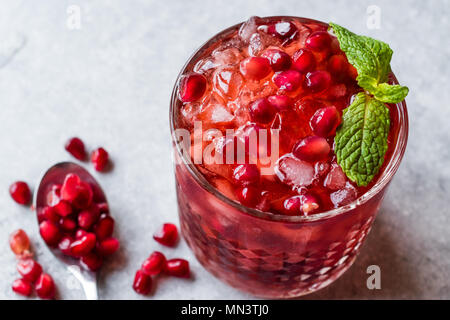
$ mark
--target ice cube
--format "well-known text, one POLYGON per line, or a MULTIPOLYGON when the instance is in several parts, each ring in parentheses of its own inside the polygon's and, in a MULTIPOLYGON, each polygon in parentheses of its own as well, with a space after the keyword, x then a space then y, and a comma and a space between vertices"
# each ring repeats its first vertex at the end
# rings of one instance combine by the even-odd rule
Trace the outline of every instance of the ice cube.
POLYGON ((197 62, 193 69, 196 73, 204 74, 216 68, 218 65, 215 60, 208 58, 204 58, 206 59, 202 59, 197 62))
POLYGON ((232 100, 236 99, 239 93, 243 83, 243 79, 241 74, 234 68, 228 66, 217 69, 214 76, 214 87, 216 91, 222 98, 232 100))
POLYGON ((251 36, 257 32, 258 23, 257 25, 257 23, 260 18, 255 16, 251 16, 247 21, 242 24, 239 30, 238 34, 242 41, 246 42, 247 44, 250 40, 251 36))
POLYGON ((330 194, 330 198, 332 202, 336 208, 342 206, 349 204, 357 198, 357 192, 355 187, 348 182, 347 181, 344 188, 334 192, 330 194))
MULTIPOLYGON (((208 121, 214 124, 221 124, 230 123, 234 118, 234 117, 228 110, 225 106, 215 103, 217 104, 211 104, 209 105, 199 114, 198 119, 201 120, 208 121)), ((204 128, 208 127, 205 123, 204 124, 204 128)))
POLYGON ((314 167, 308 162, 296 159, 293 155, 287 154, 279 159, 275 167, 275 172, 280 180, 282 182, 296 189, 303 187, 309 186, 313 182, 314 176, 314 167))
POLYGON ((262 39, 260 34, 256 33, 250 37, 249 43, 248 52, 250 56, 258 56, 265 48, 265 46, 262 39))
POLYGON ((324 181, 324 186, 329 189, 332 190, 338 190, 344 188, 346 184, 347 180, 345 173, 343 172, 341 168, 337 163, 333 163, 330 171, 326 177, 324 181))
POLYGON ((231 65, 229 66, 237 65, 243 58, 242 54, 240 52, 237 48, 228 48, 224 49, 220 48, 213 51, 212 56, 214 57, 214 61, 216 65, 231 65))

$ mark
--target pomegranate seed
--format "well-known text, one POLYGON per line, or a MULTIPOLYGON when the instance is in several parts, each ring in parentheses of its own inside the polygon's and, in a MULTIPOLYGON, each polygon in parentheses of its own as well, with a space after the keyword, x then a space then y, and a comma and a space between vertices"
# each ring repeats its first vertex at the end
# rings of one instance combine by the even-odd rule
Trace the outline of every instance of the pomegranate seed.
POLYGON ((302 196, 302 200, 301 211, 306 215, 310 214, 317 210, 319 207, 319 203, 318 199, 314 196, 310 194, 307 194, 302 196))
POLYGON ((32 256, 32 254, 30 248, 30 241, 28 236, 24 230, 20 229, 19 229, 15 231, 10 235, 9 240, 10 247, 14 254, 19 258, 24 258, 32 256))
POLYGON ((71 256, 72 255, 71 250, 71 245, 73 241, 73 239, 69 236, 64 236, 60 241, 58 245, 59 250, 64 254, 67 255, 71 256))
POLYGON ((17 181, 12 184, 9 189, 10 194, 14 201, 20 204, 24 205, 28 204, 31 200, 31 192, 26 182, 21 181, 17 181))
POLYGON ((329 58, 328 65, 328 69, 330 73, 336 76, 339 76, 345 74, 348 69, 349 62, 348 64, 346 57, 342 55, 334 55, 329 58))
POLYGON ((61 237, 61 233, 57 225, 54 223, 50 221, 43 221, 39 226, 41 236, 46 243, 50 246, 54 246, 57 245, 61 237))
POLYGON ((312 162, 318 161, 323 159, 327 157, 331 149, 326 139, 322 137, 316 136, 309 136, 299 141, 294 147, 293 152, 294 156, 301 160, 312 162))
POLYGON ((206 90, 207 83, 206 79, 203 75, 195 73, 191 73, 182 77, 181 76, 179 87, 179 97, 182 102, 192 102, 200 99, 204 94, 206 90))
POLYGON ((134 281, 133 284, 133 289, 138 293, 144 295, 148 294, 151 290, 152 286, 152 278, 140 270, 138 270, 135 275, 134 281))
POLYGON ((26 259, 18 262, 17 269, 19 273, 24 279, 33 283, 36 281, 41 274, 42 273, 42 269, 41 265, 34 260, 32 259, 26 259))
POLYGON ((12 287, 12 289, 14 292, 23 296, 30 296, 32 292, 32 284, 28 281, 24 279, 17 279, 13 282, 12 287))
POLYGON ((345 97, 347 93, 347 89, 346 85, 341 83, 342 84, 337 84, 330 87, 327 93, 328 93, 329 98, 332 100, 340 99, 345 97))
POLYGON ((70 246, 71 254, 75 256, 81 257, 89 253, 95 247, 96 243, 96 238, 95 234, 87 232, 84 236, 79 239, 75 240, 70 246))
POLYGON ((77 240, 82 238, 83 237, 88 233, 87 231, 82 229, 78 229, 75 234, 75 237, 77 240))
POLYGON ((77 159, 81 161, 85 160, 86 159, 86 155, 85 146, 82 140, 76 137, 72 137, 74 138, 69 139, 65 145, 65 149, 73 156, 77 159))
POLYGON ((276 114, 276 110, 270 102, 265 98, 260 98, 250 104, 249 108, 252 121, 265 124, 271 122, 276 114))
POLYGON ((48 206, 44 206, 46 207, 42 208, 41 213, 43 219, 41 222, 44 220, 48 220, 52 222, 59 223, 61 217, 56 211, 53 207, 48 206))
POLYGON ((294 196, 289 198, 284 201, 284 209, 285 214, 294 216, 295 215, 299 215, 300 213, 300 209, 301 201, 300 196, 294 196))
POLYGON ((101 214, 105 213, 106 214, 110 213, 109 212, 109 207, 107 203, 105 202, 101 202, 103 203, 98 203, 97 206, 98 209, 101 214))
POLYGON ((238 166, 234 169, 232 177, 235 182, 241 185, 247 185, 251 184, 256 183, 259 181, 260 177, 260 173, 258 167, 254 164, 243 164, 238 166))
POLYGON ((112 237, 105 239, 98 243, 97 242, 96 251, 102 256, 107 256, 111 255, 116 252, 119 248, 120 245, 118 240, 112 237))
POLYGON ((52 207, 56 205, 61 199, 60 200, 61 192, 61 188, 62 186, 57 184, 53 184, 51 188, 46 197, 46 199, 47 205, 52 207))
POLYGON ((100 212, 95 212, 92 210, 84 210, 79 213, 78 218, 78 226, 83 229, 88 230, 92 227, 97 220, 98 218, 98 213, 100 212))
POLYGON ((271 24, 267 27, 267 33, 271 35, 279 38, 283 40, 289 39, 293 39, 297 33, 297 29, 295 25, 291 22, 283 21, 271 24))
POLYGON ((104 171, 108 163, 109 156, 108 152, 104 149, 100 147, 93 152, 91 156, 91 161, 93 164, 96 171, 104 171))
POLYGON ((166 266, 165 272, 169 275, 171 276, 183 278, 188 278, 190 277, 190 273, 189 262, 183 259, 172 259, 167 261, 166 266))
POLYGON ((35 289, 38 296, 42 299, 53 299, 55 295, 55 287, 54 282, 52 278, 49 274, 43 273, 42 273, 38 279, 35 285, 35 289))
POLYGON ((356 79, 358 75, 357 69, 352 65, 350 64, 348 65, 348 69, 347 71, 349 75, 350 78, 354 80, 356 80, 356 79))
POLYGON ((254 80, 259 80, 265 78, 271 72, 271 68, 269 60, 265 58, 261 57, 249 57, 245 59, 240 63, 240 71, 246 78, 254 80))
POLYGON ((100 269, 103 263, 103 258, 93 253, 90 253, 86 255, 82 257, 81 256, 80 262, 83 267, 88 270, 94 271, 94 272, 100 269))
POLYGON ((316 61, 314 56, 310 50, 306 49, 301 49, 294 53, 293 58, 293 62, 292 67, 297 70, 303 73, 306 73, 313 70, 316 65, 316 61))
POLYGON ((292 70, 288 70, 275 74, 273 78, 273 82, 282 90, 289 91, 295 91, 300 85, 302 80, 302 76, 301 75, 298 71, 292 70))
POLYGON ((68 201, 62 200, 61 200, 54 206, 53 207, 56 213, 63 217, 65 217, 69 215, 73 212, 73 209, 71 205, 68 201))
POLYGON ((322 137, 326 137, 330 136, 334 134, 341 121, 341 118, 339 112, 336 107, 332 106, 318 109, 310 120, 310 124, 311 128, 315 134, 322 137))
POLYGON ((274 96, 269 96, 267 99, 272 106, 273 106, 279 111, 283 111, 287 110, 293 106, 293 102, 291 98, 287 96, 283 95, 272 95, 274 96))
POLYGON ((161 252, 155 251, 144 261, 141 267, 141 271, 147 275, 150 276, 157 275, 164 271, 166 263, 166 259, 164 255, 161 252))
POLYGON ((113 232, 114 228, 114 219, 111 217, 106 215, 102 215, 99 220, 97 224, 94 227, 94 231, 96 235, 98 240, 102 240, 111 236, 113 232))
POLYGON ((60 228, 67 232, 71 232, 75 230, 77 227, 77 226, 76 222, 72 219, 65 217, 67 218, 61 218, 59 222, 60 228))
POLYGON ((263 52, 261 56, 267 58, 269 61, 271 66, 274 71, 279 71, 286 70, 290 68, 292 62, 290 56, 286 53, 280 50, 274 49, 269 49, 264 52, 263 52))
POLYGON ((258 204, 260 197, 260 193, 257 188, 250 186, 246 186, 248 187, 242 187, 238 189, 237 190, 237 197, 240 203, 246 206, 252 207, 258 204))
POLYGON ((163 245, 171 247, 175 245, 178 239, 178 232, 177 228, 174 224, 168 223, 164 223, 160 230, 156 232, 153 236, 154 240, 158 242, 163 245))
POLYGON ((314 93, 320 92, 326 90, 330 86, 331 82, 331 75, 326 71, 319 70, 319 71, 308 72, 305 78, 305 86, 308 88, 314 93))
POLYGON ((317 31, 308 36, 308 37, 305 42, 306 47, 307 47, 312 50, 317 51, 321 51, 326 49, 330 47, 331 41, 331 37, 329 33, 325 31, 317 31))
POLYGON ((83 209, 87 208, 91 205, 93 198, 93 191, 91 187, 88 183, 82 181, 78 175, 74 174, 68 174, 65 178, 64 182, 61 188, 61 197, 62 199, 71 203, 78 209, 83 209))

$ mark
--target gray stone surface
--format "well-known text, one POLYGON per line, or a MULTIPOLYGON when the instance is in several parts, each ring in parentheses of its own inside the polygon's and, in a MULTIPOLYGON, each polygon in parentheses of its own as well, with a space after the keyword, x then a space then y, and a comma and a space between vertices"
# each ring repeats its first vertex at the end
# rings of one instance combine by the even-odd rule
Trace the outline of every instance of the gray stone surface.
MULTIPOLYGON (((394 48, 393 69, 402 83, 409 86, 410 140, 403 163, 391 185, 373 229, 355 264, 343 277, 327 288, 306 298, 380 298, 450 298, 450 229, 449 224, 450 160, 450 116, 448 84, 450 80, 450 1, 277 1, 120 1, 18 1, 2 0, 0 4, 0 221, 0 299, 16 299, 9 286, 16 275, 15 260, 7 245, 9 233, 20 226, 30 234, 40 262, 55 278, 62 299, 82 299, 83 295, 75 280, 53 258, 40 239, 32 212, 13 203, 7 192, 8 184, 17 179, 24 179, 34 186, 41 172, 54 162, 71 159, 62 147, 68 136, 80 135, 91 148, 101 145, 109 150, 114 164, 113 172, 96 175, 108 195, 122 247, 115 261, 107 264, 99 283, 100 298, 141 299, 130 289, 134 273, 149 252, 160 248, 151 238, 152 231, 164 221, 177 221, 168 120, 169 97, 178 72, 193 50, 218 31, 253 15, 297 15, 340 23, 354 31, 385 40, 394 48), (380 265, 382 274, 382 289, 371 291, 366 288, 366 267, 372 264, 380 265), (373 3, 381 8, 381 29, 369 30, 366 26, 366 8, 373 3), (70 30, 66 25, 68 6, 74 3, 80 5, 82 29, 70 30)), ((207 299, 250 298, 215 279, 196 262, 183 241, 177 248, 164 250, 169 257, 187 257, 192 263, 194 281, 170 280, 159 281, 152 299, 207 299)))

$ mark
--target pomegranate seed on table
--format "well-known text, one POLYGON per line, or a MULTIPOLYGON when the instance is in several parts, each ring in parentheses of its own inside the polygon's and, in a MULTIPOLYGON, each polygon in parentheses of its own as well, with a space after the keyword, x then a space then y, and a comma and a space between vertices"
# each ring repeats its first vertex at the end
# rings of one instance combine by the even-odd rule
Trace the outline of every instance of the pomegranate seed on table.
POLYGON ((242 185, 246 185, 253 184, 258 182, 260 178, 260 173, 258 167, 254 164, 241 164, 243 165, 239 165, 234 169, 232 177, 234 181, 238 184, 242 185))
POLYGON ((305 46, 310 49, 314 51, 321 51, 329 48, 331 43, 331 37, 329 33, 325 31, 317 31, 308 36, 308 37, 305 42, 305 46))
POLYGON ((336 107, 332 106, 318 109, 310 120, 310 124, 311 128, 316 135, 323 137, 327 137, 335 134, 335 132, 341 121, 341 117, 339 112, 336 107))
POLYGON ((286 70, 290 68, 292 62, 290 56, 286 53, 280 50, 276 49, 267 49, 267 50, 263 52, 261 56, 268 59, 273 70, 275 71, 279 71, 286 70))
POLYGON ((9 192, 13 200, 17 203, 22 205, 26 205, 30 203, 31 199, 31 192, 26 182, 21 181, 17 181, 12 184, 9 189, 9 192))
POLYGON ((72 137, 74 138, 69 139, 65 145, 65 149, 73 156, 77 159, 81 161, 85 160, 87 155, 85 150, 85 146, 82 140, 76 137, 72 137))
POLYGON ((138 270, 135 275, 135 276, 133 284, 133 289, 138 293, 144 295, 150 293, 152 286, 152 280, 151 276, 147 275, 142 271, 138 270))
POLYGON ((94 253, 90 253, 86 255, 82 257, 81 256, 80 262, 82 266, 86 269, 94 272, 99 270, 101 267, 103 263, 103 258, 100 256, 94 253))
POLYGON ((252 121, 259 123, 266 124, 272 121, 276 113, 276 110, 272 104, 265 98, 261 98, 251 103, 249 107, 250 114, 252 121))
POLYGON ((289 91, 287 92, 294 91, 299 88, 300 85, 302 80, 302 76, 298 71, 294 70, 286 70, 288 71, 283 71, 279 73, 276 73, 273 78, 273 82, 282 90, 289 91))
POLYGON ((49 221, 44 221, 40 223, 39 228, 41 236, 43 239, 49 246, 53 246, 57 245, 61 237, 61 233, 58 226, 53 222, 49 221))
POLYGON ((314 69, 316 65, 316 61, 314 56, 312 52, 307 49, 299 49, 298 51, 294 53, 292 67, 302 73, 306 73, 313 70, 314 69))
POLYGON ((19 229, 10 234, 9 241, 10 247, 13 253, 19 258, 24 258, 31 257, 32 253, 30 247, 30 241, 28 236, 24 230, 20 229, 19 229))
POLYGON ((91 161, 93 164, 96 171, 104 171, 108 163, 109 159, 109 155, 107 151, 103 148, 100 147, 93 152, 91 156, 91 161))
POLYGON ((183 259, 181 259, 175 258, 177 259, 172 259, 167 261, 166 266, 165 273, 171 276, 183 278, 188 278, 190 277, 190 273, 189 262, 183 259))
POLYGON ((294 147, 293 151, 293 155, 297 158, 304 161, 313 162, 321 160, 327 157, 331 150, 330 146, 325 138, 317 136, 309 136, 299 141, 294 147))
POLYGON ((96 252, 102 256, 107 256, 111 255, 116 252, 119 248, 120 244, 118 240, 112 237, 105 239, 97 243, 96 248, 96 252))
POLYGON ((38 279, 35 285, 35 289, 38 296, 42 299, 53 299, 55 296, 55 287, 54 282, 52 278, 49 274, 43 273, 42 273, 38 279))
POLYGON ((293 102, 291 98, 285 95, 271 95, 273 96, 269 96, 267 99, 272 106, 273 106, 279 111, 284 111, 289 109, 293 106, 293 102))
POLYGON ((111 217, 107 215, 102 215, 97 223, 94 227, 94 232, 96 235, 98 240, 102 240, 111 236, 113 232, 114 228, 114 219, 111 217))
POLYGON ((318 70, 320 71, 315 71, 307 73, 305 79, 305 87, 312 91, 314 93, 322 92, 323 91, 329 88, 329 87, 331 83, 331 78, 330 74, 326 71, 318 70))
POLYGON ((87 232, 85 235, 71 243, 70 250, 71 250, 71 254, 78 257, 82 257, 90 252, 95 248, 96 244, 96 238, 95 234, 87 232))
POLYGON ((42 273, 42 269, 41 265, 34 260, 32 259, 26 259, 18 262, 17 267, 17 269, 19 273, 24 279, 33 283, 35 282, 42 273))
POLYGON ((191 73, 184 76, 180 79, 179 88, 179 97, 182 102, 193 102, 200 99, 204 94, 206 90, 206 79, 203 75, 196 73, 191 73))
POLYGON ((164 271, 166 264, 166 257, 161 252, 155 251, 144 261, 141 267, 141 271, 147 275, 152 276, 157 275, 164 271))
POLYGON ((178 238, 178 232, 177 227, 173 224, 169 223, 165 223, 153 236, 154 240, 165 246, 173 247, 177 242, 178 238))
POLYGON ((245 59, 240 63, 240 71, 246 78, 254 80, 260 80, 268 76, 272 69, 271 68, 270 63, 268 59, 263 57, 249 57, 245 59))
POLYGON ((23 296, 30 296, 31 294, 33 289, 32 284, 28 281, 24 279, 17 279, 13 282, 12 287, 12 289, 14 292, 23 296))
POLYGON ((242 187, 237 189, 236 194, 238 199, 240 203, 246 206, 250 206, 250 207, 254 206, 259 202, 260 198, 260 193, 257 188, 255 188, 251 186, 246 186, 248 187, 242 187))

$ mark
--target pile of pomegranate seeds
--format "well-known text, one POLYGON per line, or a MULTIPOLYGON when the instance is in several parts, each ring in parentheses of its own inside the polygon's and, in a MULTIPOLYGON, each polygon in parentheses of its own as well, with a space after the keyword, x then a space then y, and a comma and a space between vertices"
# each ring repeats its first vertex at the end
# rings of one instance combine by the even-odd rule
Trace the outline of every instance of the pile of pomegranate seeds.
POLYGON ((38 262, 31 258, 32 254, 30 248, 30 242, 27 234, 23 230, 19 229, 11 234, 10 239, 10 245, 11 249, 18 259, 17 270, 22 277, 13 281, 12 290, 18 294, 25 296, 31 296, 33 289, 35 290, 37 295, 42 299, 53 299, 55 296, 55 285, 51 276, 43 272, 43 268, 38 262))
MULTIPOLYGON (((142 264, 140 269, 136 272, 132 288, 138 293, 146 296, 152 289, 153 277, 163 274, 175 277, 184 278, 190 278, 190 273, 189 262, 183 259, 178 258, 167 260, 164 254, 158 251, 154 251, 142 264)), ((178 231, 175 225, 170 223, 165 223, 158 232, 155 233, 154 238, 157 242, 166 246, 173 247, 176 243, 178 239, 178 231)))
POLYGON ((90 184, 84 181, 78 176, 74 174, 67 174, 62 185, 53 185, 47 195, 47 205, 38 209, 39 228, 41 236, 48 246, 57 248, 64 254, 80 260, 82 265, 92 271, 97 271, 103 263, 103 259, 115 253, 119 247, 119 241, 112 236, 114 228, 114 219, 110 216, 107 204, 97 200, 90 184))
POLYGON ((191 139, 195 140, 193 127, 196 121, 201 121, 204 137, 209 133, 205 130, 215 129, 221 133, 222 137, 207 140, 202 146, 204 153, 210 150, 231 158, 231 162, 211 164, 207 161, 196 165, 210 183, 232 200, 256 209, 287 215, 309 215, 336 208, 354 200, 366 191, 365 187, 356 188, 346 176, 339 173, 333 142, 343 111, 350 103, 352 96, 361 91, 355 80, 357 73, 339 46, 338 39, 327 31, 328 26, 311 20, 291 18, 266 18, 252 17, 237 29, 229 32, 225 38, 218 37, 198 58, 180 79, 177 110, 178 126, 190 131, 191 139), (271 146, 270 134, 279 129, 279 144, 271 146), (278 147, 278 159, 269 158, 273 147, 278 147), (238 148, 245 150, 245 159, 238 153, 238 148), (257 141, 255 146, 249 145, 252 140, 257 141), (244 144, 244 148, 237 147, 236 144, 244 144), (249 139, 255 135, 258 139, 249 139))
MULTIPOLYGON (((69 153, 77 159, 81 161, 85 161, 87 154, 84 143, 79 137, 74 137, 69 139, 66 143, 65 148, 69 153)), ((91 155, 90 159, 96 171, 102 172, 106 170, 109 162, 109 153, 103 148, 101 147, 94 150, 91 155)))

